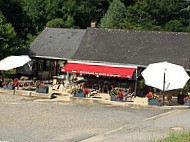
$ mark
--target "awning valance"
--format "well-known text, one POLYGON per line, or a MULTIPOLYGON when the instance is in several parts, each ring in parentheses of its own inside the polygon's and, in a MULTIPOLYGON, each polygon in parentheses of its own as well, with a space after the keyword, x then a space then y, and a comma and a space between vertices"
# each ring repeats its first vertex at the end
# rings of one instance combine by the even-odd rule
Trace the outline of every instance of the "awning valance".
POLYGON ((115 77, 128 78, 132 78, 132 76, 134 72, 136 69, 137 68, 122 67, 108 66, 89 64, 70 63, 66 64, 61 70, 63 72, 79 73, 81 74, 98 75, 102 76, 115 77))

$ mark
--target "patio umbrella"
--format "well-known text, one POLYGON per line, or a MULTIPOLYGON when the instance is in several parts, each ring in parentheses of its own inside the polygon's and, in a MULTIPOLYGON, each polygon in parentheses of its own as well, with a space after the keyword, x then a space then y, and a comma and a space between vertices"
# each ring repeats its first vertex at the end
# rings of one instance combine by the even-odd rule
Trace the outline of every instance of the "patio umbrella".
MULTIPOLYGON (((183 88, 185 84, 186 84, 189 79, 189 77, 187 73, 183 67, 179 65, 174 64, 166 62, 158 62, 160 63, 155 63, 148 65, 148 67, 142 72, 142 76, 143 76, 145 80, 145 84, 149 86, 151 86, 159 89, 163 91, 163 99, 164 97, 164 91, 174 90, 175 89, 179 89, 183 88)), ((164 103, 164 98, 163 100, 163 105, 164 103)))
POLYGON ((24 65, 30 61, 31 61, 31 58, 29 56, 25 55, 20 55, 22 56, 11 56, 7 57, 0 61, 0 70, 8 70, 19 67, 24 65))

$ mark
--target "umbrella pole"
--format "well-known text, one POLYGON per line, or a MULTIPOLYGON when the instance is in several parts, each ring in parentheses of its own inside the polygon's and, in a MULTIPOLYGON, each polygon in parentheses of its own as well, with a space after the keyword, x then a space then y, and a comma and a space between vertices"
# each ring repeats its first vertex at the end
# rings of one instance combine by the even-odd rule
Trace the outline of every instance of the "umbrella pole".
POLYGON ((137 74, 137 70, 136 68, 136 72, 135 85, 135 96, 136 98, 137 88, 137 81, 138 77, 137 74))
POLYGON ((164 104, 164 100, 165 96, 164 98, 165 92, 165 73, 164 71, 164 76, 163 89, 163 106, 164 104))

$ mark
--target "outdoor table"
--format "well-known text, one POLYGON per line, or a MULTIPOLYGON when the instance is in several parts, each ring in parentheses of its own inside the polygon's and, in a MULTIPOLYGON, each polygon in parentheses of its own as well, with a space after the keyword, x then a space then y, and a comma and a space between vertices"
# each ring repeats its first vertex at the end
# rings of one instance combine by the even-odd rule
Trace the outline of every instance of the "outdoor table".
POLYGON ((34 81, 32 80, 19 80, 19 83, 23 86, 32 86, 34 83, 34 81))
POLYGON ((128 92, 129 88, 125 88, 115 87, 117 88, 113 88, 121 91, 123 91, 128 92))
POLYGON ((63 84, 64 79, 65 81, 65 76, 61 75, 59 76, 53 76, 53 83, 56 84, 57 84, 57 81, 59 84, 63 84))

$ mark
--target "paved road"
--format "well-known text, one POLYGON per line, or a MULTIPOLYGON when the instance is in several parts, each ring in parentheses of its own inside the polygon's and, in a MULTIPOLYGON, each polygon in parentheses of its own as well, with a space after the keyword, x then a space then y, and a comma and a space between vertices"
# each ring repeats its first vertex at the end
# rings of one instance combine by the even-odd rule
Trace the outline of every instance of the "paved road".
MULTIPOLYGON (((168 125, 168 121, 172 126, 176 124, 181 117, 177 113, 189 113, 189 110, 185 110, 188 112, 179 111, 175 111, 155 109, 130 108, 126 107, 116 107, 101 105, 95 105, 55 102, 37 102, 31 98, 19 96, 8 95, 4 94, 0 94, 0 129, 0 141, 19 142, 61 142, 90 141, 128 141, 147 141, 158 137, 155 135, 160 134, 161 136, 165 136, 168 129, 169 128, 164 125, 168 125), (150 137, 149 133, 153 133, 154 135, 150 137), (174 120, 170 120, 172 116, 174 116, 174 120)), ((189 116, 186 120, 186 124, 190 123, 189 122, 189 116)), ((186 118, 185 114, 182 119, 186 118)), ((180 125, 180 121, 178 125, 180 125)))

